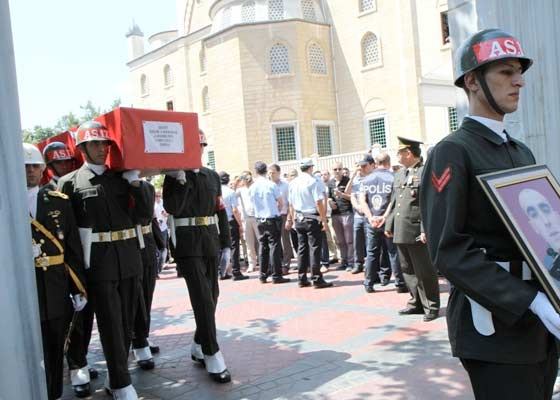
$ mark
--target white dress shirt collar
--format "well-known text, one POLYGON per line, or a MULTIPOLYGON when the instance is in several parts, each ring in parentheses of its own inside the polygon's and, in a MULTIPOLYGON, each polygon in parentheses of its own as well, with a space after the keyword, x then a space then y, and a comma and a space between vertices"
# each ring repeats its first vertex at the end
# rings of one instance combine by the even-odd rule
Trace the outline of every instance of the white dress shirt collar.
POLYGON ((468 115, 465 116, 476 121, 482 124, 500 136, 505 143, 508 139, 504 131, 504 125, 503 121, 499 121, 479 116, 475 116, 468 115))

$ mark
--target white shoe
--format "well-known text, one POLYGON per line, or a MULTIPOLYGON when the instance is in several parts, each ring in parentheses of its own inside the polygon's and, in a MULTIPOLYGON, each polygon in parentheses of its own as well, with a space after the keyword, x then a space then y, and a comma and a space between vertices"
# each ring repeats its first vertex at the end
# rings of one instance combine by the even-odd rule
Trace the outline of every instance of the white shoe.
POLYGON ((113 399, 118 400, 138 400, 138 397, 136 392, 133 386, 131 385, 125 386, 127 387, 112 390, 112 393, 113 399))
POLYGON ((220 373, 226 370, 227 368, 221 351, 219 351, 213 355, 209 356, 204 354, 204 358, 206 369, 209 373, 220 373))
POLYGON ((246 272, 253 272, 255 271, 255 267, 252 265, 251 265, 247 268, 246 272))
POLYGON ((135 362, 142 361, 153 359, 153 357, 149 346, 143 348, 133 349, 133 354, 135 362))
POLYGON ((201 345, 197 343, 193 340, 192 344, 191 345, 191 358, 193 361, 201 363, 203 365, 205 365, 204 356, 201 345))
POLYGON ((89 383, 90 383, 90 381, 89 366, 87 364, 86 366, 79 369, 76 369, 70 370, 71 383, 73 386, 82 385, 89 383))

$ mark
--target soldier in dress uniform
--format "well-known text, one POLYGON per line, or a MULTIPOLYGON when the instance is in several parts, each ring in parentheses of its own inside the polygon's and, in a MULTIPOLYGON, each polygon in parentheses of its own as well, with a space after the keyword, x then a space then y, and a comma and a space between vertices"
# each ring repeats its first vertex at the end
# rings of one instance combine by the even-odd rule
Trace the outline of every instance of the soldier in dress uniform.
POLYGON ((82 248, 76 223, 70 202, 65 194, 53 190, 49 187, 38 188, 45 166, 41 153, 34 145, 23 143, 27 182, 29 211, 31 219, 32 243, 37 285, 46 378, 49 400, 61 398, 63 383, 63 363, 65 336, 68 325, 67 312, 72 294, 73 307, 76 312, 81 311, 87 303, 86 298, 82 248))
POLYGON ((321 250, 321 231, 328 229, 324 199, 325 187, 320 180, 313 176, 313 168, 314 164, 312 159, 303 159, 300 164, 301 174, 290 183, 289 194, 289 211, 284 229, 290 230, 294 225, 298 235, 298 273, 299 287, 312 286, 307 277, 308 270, 311 265, 311 279, 314 287, 319 289, 333 286, 332 282, 326 282, 320 270, 321 250))
MULTIPOLYGON (((219 258, 220 250, 231 247, 228 219, 222 195, 220 179, 216 172, 204 167, 196 170, 171 171, 167 173, 164 181, 163 190, 164 207, 170 215, 170 234, 175 246, 174 258, 180 271, 186 282, 196 322, 196 329, 191 349, 191 358, 205 366, 212 379, 219 383, 231 382, 231 376, 217 341, 215 313, 219 293, 218 278, 219 258)), ((201 149, 208 145, 204 133, 199 131, 201 149)))
MULTIPOLYGON (((94 316, 92 307, 89 302, 80 313, 74 318, 74 311, 72 307, 68 308, 69 316, 68 320, 73 320, 74 327, 72 330, 66 355, 67 362, 70 372, 71 382, 75 395, 81 398, 89 396, 91 392, 90 385, 90 380, 97 378, 98 374, 97 370, 88 365, 87 357, 87 353, 91 337, 94 316)), ((56 141, 48 144, 43 150, 43 157, 47 167, 52 174, 52 178, 47 184, 52 190, 56 190, 60 177, 65 175, 76 169, 76 162, 74 154, 66 144, 56 141)))
MULTIPOLYGON (((138 299, 138 309, 135 316, 132 344, 134 358, 137 363, 142 369, 147 370, 153 369, 155 365, 152 353, 159 352, 159 346, 151 346, 148 339, 149 335, 151 318, 151 308, 156 282, 158 264, 157 255, 157 246, 152 226, 153 214, 149 216, 146 215, 136 216, 134 220, 138 237, 141 238, 140 243, 143 270, 141 277, 141 284, 142 292, 138 299)), ((153 210, 155 205, 155 189, 151 183, 145 180, 145 183, 150 210, 153 210)))
POLYGON ((84 253, 84 257, 89 293, 96 317, 99 332, 109 373, 105 385, 106 390, 116 399, 133 400, 137 399, 137 394, 131 383, 127 362, 136 309, 141 291, 140 278, 142 271, 142 261, 135 223, 135 218, 151 218, 154 204, 150 204, 147 183, 141 181, 137 170, 121 172, 112 171, 105 164, 110 146, 114 143, 105 127, 98 122, 88 121, 81 125, 76 134, 76 145, 84 156, 85 162, 80 168, 61 178, 58 185, 59 189, 70 197, 80 232, 84 253))
POLYGON ((525 56, 518 40, 500 29, 488 29, 476 33, 465 40, 458 49, 455 67, 455 85, 464 89, 469 99, 468 113, 459 129, 438 143, 429 157, 422 180, 421 207, 431 258, 438 269, 452 284, 447 311, 448 330, 453 355, 459 357, 470 378, 476 399, 540 400, 551 399, 558 370, 557 352, 553 335, 560 339, 560 317, 551 305, 539 283, 533 279, 520 251, 477 180, 476 175, 535 164, 535 157, 523 143, 510 137, 504 129, 504 116, 517 110, 520 92, 525 84, 523 74, 532 64, 532 60, 525 56))
POLYGON ((406 307, 399 311, 399 315, 424 314, 423 320, 427 322, 436 319, 439 313, 440 297, 437 273, 429 257, 425 234, 421 222, 419 205, 420 189, 420 184, 423 168, 421 157, 420 142, 416 140, 398 137, 399 145, 397 159, 404 167, 395 174, 391 202, 386 214, 386 235, 393 238, 393 242, 397 245, 398 254, 404 279, 411 295, 406 307))

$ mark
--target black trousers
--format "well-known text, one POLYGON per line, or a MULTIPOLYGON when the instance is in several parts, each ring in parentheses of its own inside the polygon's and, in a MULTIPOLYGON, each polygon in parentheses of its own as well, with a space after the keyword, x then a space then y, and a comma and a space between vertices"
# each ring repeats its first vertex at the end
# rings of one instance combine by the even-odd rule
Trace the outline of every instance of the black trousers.
MULTIPOLYGON (((68 326, 66 317, 59 318, 41 321, 41 334, 42 338, 44 362, 48 395, 48 400, 54 400, 61 397, 63 389, 63 362, 64 358, 63 353, 64 342, 67 326, 68 326)), ((7 364, 4 368, 11 368, 7 364)))
POLYGON ((142 261, 143 265, 143 274, 141 277, 141 289, 142 293, 137 297, 139 301, 134 324, 134 332, 132 342, 133 348, 137 349, 147 347, 151 321, 151 309, 153 297, 155 289, 158 263, 157 256, 157 249, 154 241, 153 245, 147 246, 141 250, 142 261))
POLYGON ((278 279, 282 277, 282 248, 281 243, 282 221, 281 217, 276 217, 263 220, 257 218, 257 227, 259 235, 259 254, 260 274, 261 278, 265 278, 271 274, 273 279, 278 279), (272 274, 269 273, 269 266, 272 266, 272 274))
POLYGON ((307 273, 310 266, 311 266, 311 279, 314 281, 322 278, 322 273, 320 272, 322 228, 321 224, 317 219, 311 218, 305 218, 301 221, 296 221, 295 228, 298 235, 298 278, 300 282, 307 281, 307 273))
POLYGON ((240 240, 239 225, 235 218, 229 221, 231 241, 231 255, 232 273, 235 275, 241 275, 240 258, 240 240))
POLYGON ((131 384, 130 375, 128 369, 128 357, 134 321, 140 293, 140 277, 133 277, 116 281, 89 282, 89 292, 95 313, 101 342, 109 373, 111 389, 123 388, 131 384))
MULTIPOLYGON (((87 356, 88 349, 90 342, 94 316, 93 307, 89 301, 84 308, 79 312, 70 338, 70 342, 66 356, 67 363, 70 370, 80 369, 88 365, 87 356)), ((74 310, 72 306, 68 306, 69 311, 68 322, 69 324, 73 316, 74 310)))
POLYGON ((524 364, 518 365, 493 363, 477 360, 461 359, 462 364, 468 373, 476 400, 493 400, 497 399, 518 400, 547 400, 552 398, 554 384, 557 376, 558 368, 558 359, 555 345, 551 344, 547 359, 537 364, 524 364))
POLYGON ((436 271, 430 259, 426 244, 397 244, 397 249, 403 275, 406 284, 412 296, 407 305, 412 308, 422 309, 426 312, 439 310, 440 306, 440 298, 439 285, 436 271))
POLYGON ((219 294, 218 277, 218 257, 189 257, 187 258, 177 259, 177 264, 186 282, 191 303, 196 323, 196 329, 194 337, 195 342, 201 345, 203 353, 207 355, 212 355, 220 350, 217 341, 217 336, 215 318, 215 312, 219 294))

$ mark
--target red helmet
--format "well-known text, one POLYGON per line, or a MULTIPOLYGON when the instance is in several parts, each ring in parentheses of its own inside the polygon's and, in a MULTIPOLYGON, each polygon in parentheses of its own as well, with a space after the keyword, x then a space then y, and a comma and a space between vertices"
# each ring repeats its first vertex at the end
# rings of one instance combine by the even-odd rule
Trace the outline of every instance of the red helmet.
POLYGON ((107 128, 99 122, 95 121, 87 121, 80 125, 76 133, 76 145, 79 146, 80 144, 92 141, 108 141, 113 143, 113 139, 109 136, 109 132, 107 128))
POLYGON ((74 159, 74 154, 67 145, 61 142, 56 141, 48 144, 43 150, 43 155, 45 162, 47 165, 54 161, 59 161, 70 160, 74 159))
POLYGON ((199 143, 204 146, 207 146, 208 144, 205 134, 200 128, 199 131, 199 143))

